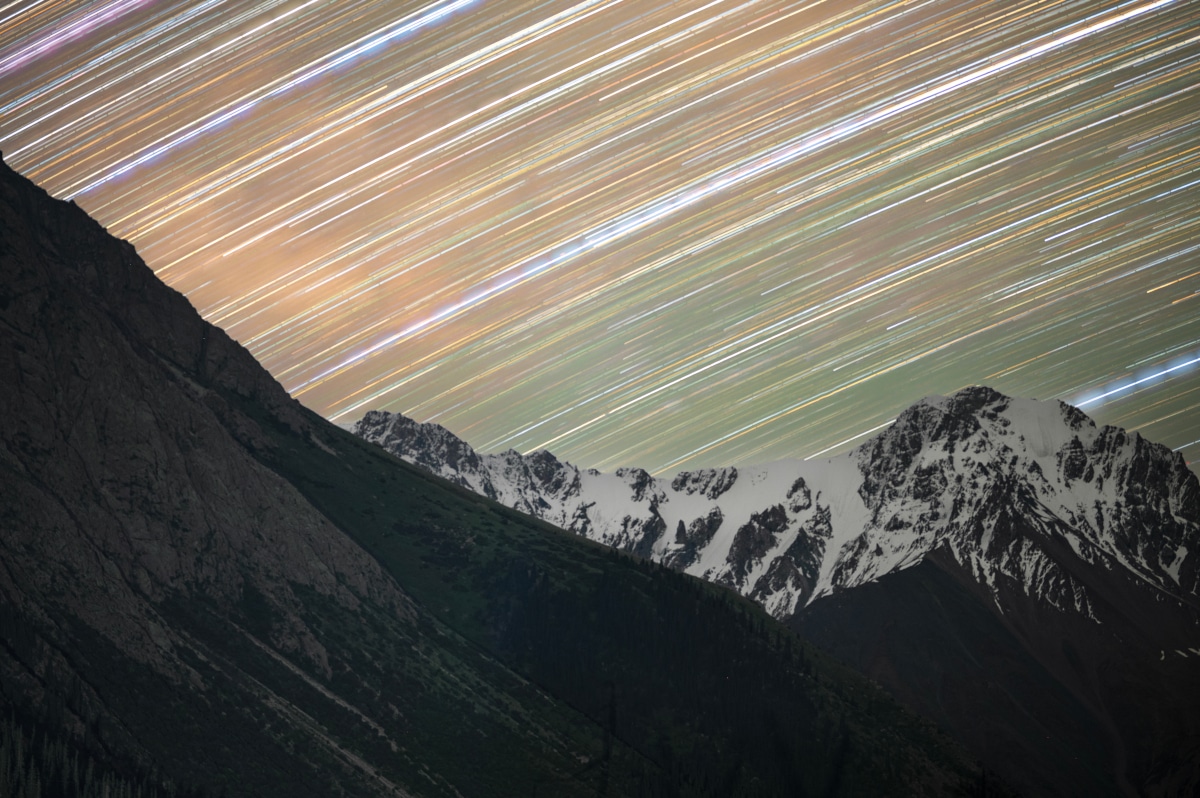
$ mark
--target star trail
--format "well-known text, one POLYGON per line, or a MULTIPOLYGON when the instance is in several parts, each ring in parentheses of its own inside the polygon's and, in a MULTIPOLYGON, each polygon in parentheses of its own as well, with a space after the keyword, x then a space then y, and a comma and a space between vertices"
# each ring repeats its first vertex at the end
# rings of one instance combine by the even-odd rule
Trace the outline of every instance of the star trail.
POLYGON ((1125 426, 1200 462, 1200 4, 1170 0, 1042 2, 688 0, 452 0, 412 2, 42 0, 0 3, 0 149, 8 163, 132 242, 150 267, 244 345, 303 403, 340 424, 380 408, 443 424, 481 450, 546 448, 579 465, 607 469, 633 464, 654 472, 835 454, 858 444, 919 398, 982 383, 1014 395, 1069 400, 1101 422, 1125 426))

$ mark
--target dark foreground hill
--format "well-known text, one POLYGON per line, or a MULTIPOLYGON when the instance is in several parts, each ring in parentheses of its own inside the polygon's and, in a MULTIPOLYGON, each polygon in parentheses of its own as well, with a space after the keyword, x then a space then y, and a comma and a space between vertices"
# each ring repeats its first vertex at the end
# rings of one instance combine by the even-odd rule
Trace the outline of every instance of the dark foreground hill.
POLYGON ((864 681, 807 648, 748 601, 726 591, 556 530, 409 466, 321 420, 294 402, 246 352, 154 277, 129 244, 114 239, 76 207, 53 199, 5 166, 0 166, 0 705, 12 728, 50 729, 82 756, 133 782, 237 796, 422 795, 970 795, 983 777, 958 749, 864 681))

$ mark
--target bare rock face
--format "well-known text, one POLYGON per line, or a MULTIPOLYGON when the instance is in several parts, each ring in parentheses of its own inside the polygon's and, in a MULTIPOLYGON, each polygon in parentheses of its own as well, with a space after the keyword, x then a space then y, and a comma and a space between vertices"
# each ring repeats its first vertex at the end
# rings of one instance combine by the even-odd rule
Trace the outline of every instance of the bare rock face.
POLYGON ((722 524, 723 516, 720 508, 714 508, 705 516, 693 519, 687 526, 681 518, 677 523, 674 541, 675 547, 663 560, 664 564, 680 570, 685 570, 697 560, 699 551, 709 543, 722 524))
MULTIPOLYGON (((353 614, 366 605, 400 623, 412 623, 412 603, 374 560, 306 501, 294 488, 252 455, 271 444, 260 423, 238 406, 242 400, 266 411, 265 417, 299 435, 325 435, 241 347, 199 317, 183 297, 158 281, 129 244, 112 238, 73 204, 58 202, 5 166, 0 166, 0 386, 0 481, 0 606, 24 642, 0 656, 0 671, 8 700, 50 698, 57 684, 74 684, 72 706, 56 710, 69 729, 106 728, 105 744, 154 759, 155 743, 123 727, 121 703, 139 700, 135 683, 110 691, 89 672, 89 664, 106 658, 202 696, 235 689, 234 670, 179 614, 229 619, 221 634, 245 637, 238 646, 262 647, 305 678, 329 678, 339 659, 327 637, 311 625, 316 604, 353 614)), ((269 715, 294 711, 278 696, 269 715)))
POLYGON ((726 560, 733 567, 725 576, 734 588, 744 587, 745 579, 749 570, 761 563, 764 555, 775 547, 779 536, 788 528, 788 515, 782 504, 776 504, 762 511, 752 514, 748 522, 740 527, 735 535, 726 560))
POLYGON ((703 469, 693 472, 680 472, 673 479, 671 483, 672 490, 689 495, 698 493, 709 499, 715 499, 728 490, 735 484, 738 476, 737 468, 732 467, 717 469, 703 469))
MULTIPOLYGON (((122 636, 121 645, 150 659, 160 659, 163 647, 150 636, 151 607, 169 594, 185 598, 202 585, 205 594, 233 605, 251 585, 284 611, 298 603, 284 586, 290 581, 352 606, 363 597, 401 607, 405 600, 371 560, 280 478, 248 453, 269 444, 256 422, 229 403, 228 392, 260 401, 298 432, 308 427, 298 405, 220 330, 202 321, 183 297, 160 283, 127 243, 114 240, 73 205, 48 202, 35 186, 9 172, 0 186, 4 248, 2 253, 0 379, 18 390, 0 393, 0 413, 5 419, 0 442, 0 460, 10 474, 3 497, 11 512, 21 507, 23 524, 4 531, 5 588, 15 596, 51 592, 101 632, 122 636), (119 603, 128 614, 96 609, 81 600, 101 587, 123 593, 119 603), (252 563, 253 567, 233 571, 233 562, 252 563)), ((298 619, 287 615, 294 643, 322 656, 298 619)))
MULTIPOLYGON (((412 422, 389 425, 383 433, 381 444, 387 446, 401 448, 411 453, 412 462, 436 473, 444 468, 449 474, 458 478, 451 480, 466 487, 473 487, 462 475, 477 472, 480 468, 479 458, 469 446, 439 425, 420 425, 412 422)), ((387 414, 371 411, 359 422, 368 427, 376 427, 386 420, 387 414)))

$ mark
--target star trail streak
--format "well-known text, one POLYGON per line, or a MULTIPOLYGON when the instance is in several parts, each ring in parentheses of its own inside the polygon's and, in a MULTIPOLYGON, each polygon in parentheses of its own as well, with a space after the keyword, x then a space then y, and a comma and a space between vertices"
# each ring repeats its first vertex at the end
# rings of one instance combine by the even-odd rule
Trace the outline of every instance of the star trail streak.
POLYGON ((245 345, 305 404, 343 424, 376 407, 442 423, 481 449, 546 447, 584 467, 642 466, 652 471, 828 455, 860 443, 919 397, 981 383, 1015 395, 1063 399, 1200 461, 1200 3, 1177 0, 878 0, 871 2, 744 0, 424 0, 330 3, 301 0, 30 1, 0 7, 0 147, 9 163, 132 242, 158 273, 245 345))

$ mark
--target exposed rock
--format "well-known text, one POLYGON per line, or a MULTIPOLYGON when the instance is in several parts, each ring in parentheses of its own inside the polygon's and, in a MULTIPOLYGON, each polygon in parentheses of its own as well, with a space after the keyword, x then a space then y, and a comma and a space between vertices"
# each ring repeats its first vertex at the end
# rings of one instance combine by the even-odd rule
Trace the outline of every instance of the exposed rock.
POLYGON ((692 520, 685 528, 683 519, 678 520, 674 541, 676 548, 669 549, 663 560, 664 564, 680 570, 685 570, 696 561, 700 552, 712 539, 722 524, 723 514, 719 507, 715 507, 706 515, 692 520))
POLYGON ((715 499, 733 487, 738 477, 738 470, 732 467, 717 469, 704 469, 692 472, 679 472, 671 482, 671 489, 688 495, 699 494, 709 499, 715 499))
POLYGON ((729 576, 732 585, 741 586, 752 569, 761 562, 765 554, 774 548, 780 534, 787 528, 789 519, 783 505, 776 504, 761 512, 753 514, 748 522, 737 530, 726 561, 732 566, 729 576))

